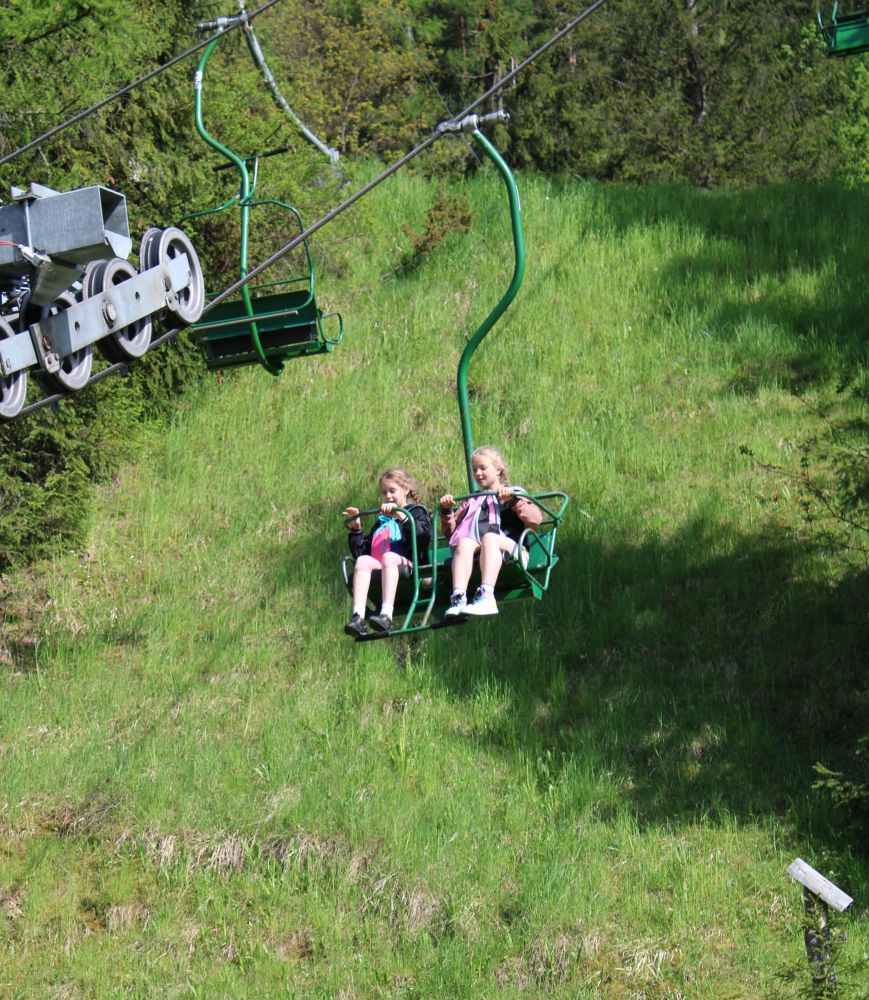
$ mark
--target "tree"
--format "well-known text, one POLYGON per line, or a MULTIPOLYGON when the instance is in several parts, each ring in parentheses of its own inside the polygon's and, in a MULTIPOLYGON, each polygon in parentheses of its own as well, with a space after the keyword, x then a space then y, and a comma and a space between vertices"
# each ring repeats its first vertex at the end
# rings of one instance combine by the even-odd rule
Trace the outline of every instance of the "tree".
MULTIPOLYGON (((844 153, 842 134, 845 103, 854 88, 843 62, 827 59, 815 25, 801 2, 786 0, 761 12, 750 0, 621 0, 604 6, 523 73, 504 99, 514 118, 510 131, 512 161, 518 165, 625 181, 686 180, 707 186, 762 183, 786 178, 829 176, 841 169, 844 153)), ((509 3, 459 1, 449 4, 417 4, 416 10, 437 13, 442 19, 438 86, 460 101, 487 89, 501 68, 520 61, 577 13, 561 0, 545 0, 530 11, 524 0, 509 3)))

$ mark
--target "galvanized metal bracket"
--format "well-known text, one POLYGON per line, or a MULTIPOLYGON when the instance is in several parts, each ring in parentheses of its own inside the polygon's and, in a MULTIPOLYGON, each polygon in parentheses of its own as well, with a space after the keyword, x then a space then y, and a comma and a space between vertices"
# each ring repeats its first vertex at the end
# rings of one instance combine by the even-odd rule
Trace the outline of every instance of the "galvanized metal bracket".
POLYGON ((0 373, 4 378, 20 370, 36 365, 44 371, 57 371, 60 360, 111 334, 175 304, 178 293, 188 286, 191 280, 190 264, 186 252, 176 257, 56 313, 33 324, 24 332, 0 342, 0 373))
POLYGON ((438 125, 437 132, 442 135, 472 134, 479 130, 480 126, 490 124, 505 124, 509 119, 509 114, 502 109, 488 114, 480 116, 473 114, 468 115, 461 119, 443 122, 438 125))

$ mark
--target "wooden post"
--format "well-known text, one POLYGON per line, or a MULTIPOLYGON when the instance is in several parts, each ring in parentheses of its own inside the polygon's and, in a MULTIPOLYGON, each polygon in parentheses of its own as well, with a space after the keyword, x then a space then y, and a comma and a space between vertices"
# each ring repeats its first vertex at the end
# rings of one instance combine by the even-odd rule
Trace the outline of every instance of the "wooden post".
POLYGON ((804 937, 807 954, 812 972, 814 991, 821 996, 830 996, 836 992, 837 980, 831 961, 830 936, 827 904, 807 888, 803 887, 805 919, 804 937))
POLYGON ((804 939, 812 974, 813 985, 817 996, 831 997, 837 990, 837 979, 832 962, 828 906, 842 913, 854 900, 798 857, 788 868, 788 873, 803 886, 805 918, 804 939))

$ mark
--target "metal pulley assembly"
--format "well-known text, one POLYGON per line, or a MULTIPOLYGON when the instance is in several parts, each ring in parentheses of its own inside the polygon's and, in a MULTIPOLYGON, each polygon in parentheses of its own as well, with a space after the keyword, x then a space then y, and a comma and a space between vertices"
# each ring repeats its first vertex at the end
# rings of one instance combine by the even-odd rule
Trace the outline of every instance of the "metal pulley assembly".
POLYGON ((132 249, 123 194, 98 186, 61 193, 35 184, 27 190, 13 188, 11 204, 0 207, 0 418, 12 419, 24 408, 29 370, 50 393, 81 390, 91 378, 94 344, 110 363, 140 358, 151 345, 153 321, 167 311, 185 325, 197 321, 205 305, 204 281, 196 250, 180 228, 148 229, 141 240, 139 271, 126 261, 132 249))

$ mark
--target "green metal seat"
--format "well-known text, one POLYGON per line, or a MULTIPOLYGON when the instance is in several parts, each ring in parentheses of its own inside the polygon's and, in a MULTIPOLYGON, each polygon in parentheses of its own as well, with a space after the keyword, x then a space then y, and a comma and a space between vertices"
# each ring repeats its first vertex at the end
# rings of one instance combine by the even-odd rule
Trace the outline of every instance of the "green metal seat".
MULTIPOLYGON (((304 274, 267 284, 245 283, 240 290, 240 298, 206 307, 201 320, 193 326, 193 334, 203 350, 208 368, 212 370, 260 363, 270 374, 279 375, 286 360, 331 351, 343 338, 343 321, 339 313, 322 313, 316 304, 314 270, 309 244, 306 238, 302 243, 304 274), (337 318, 337 336, 330 338, 325 335, 322 321, 328 317, 337 318)), ((239 192, 216 207, 188 213, 180 222, 217 214, 237 205, 240 211, 239 278, 244 279, 249 273, 249 229, 252 209, 267 207, 279 209, 293 219, 303 234, 304 227, 300 214, 293 206, 277 199, 255 197, 260 159, 286 152, 285 147, 258 155, 240 156, 213 137, 205 127, 203 116, 203 84, 206 66, 217 44, 225 35, 225 31, 210 40, 200 60, 195 79, 194 118, 197 130, 205 142, 229 162, 214 169, 230 166, 238 170, 239 192)))
POLYGON ((822 11, 818 13, 818 23, 830 56, 845 56, 858 54, 869 50, 869 11, 846 14, 838 14, 838 1, 833 6, 830 23, 825 23, 822 11))
POLYGON ((253 316, 249 313, 245 301, 221 302, 208 313, 207 318, 193 327, 194 334, 204 353, 208 368, 212 370, 261 363, 261 358, 254 345, 254 335, 258 336, 263 353, 271 364, 279 367, 285 360, 332 351, 343 335, 343 322, 339 313, 322 313, 306 288, 258 297, 252 299, 253 316), (332 340, 324 335, 322 320, 336 316, 338 323, 338 336, 332 340))

